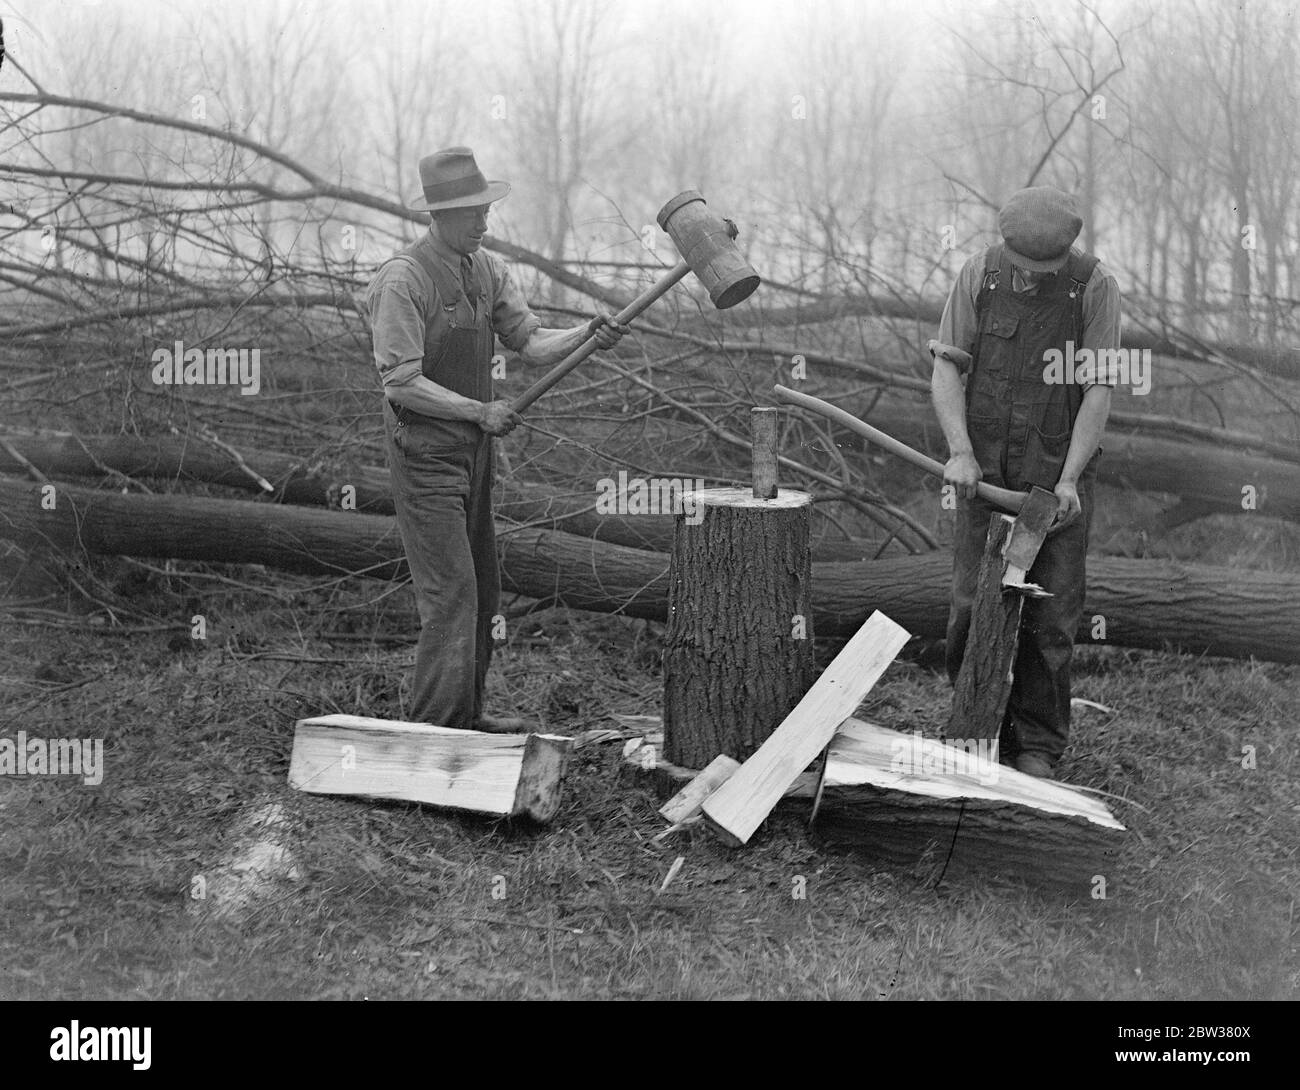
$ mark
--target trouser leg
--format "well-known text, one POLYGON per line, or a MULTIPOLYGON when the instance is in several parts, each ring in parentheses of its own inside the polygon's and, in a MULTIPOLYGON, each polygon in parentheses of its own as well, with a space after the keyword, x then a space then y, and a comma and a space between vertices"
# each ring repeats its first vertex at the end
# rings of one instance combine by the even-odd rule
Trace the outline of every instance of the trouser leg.
POLYGON ((475 715, 480 714, 487 673, 495 645, 493 633, 494 621, 499 612, 500 589, 498 561, 491 497, 493 470, 494 446, 490 437, 484 436, 476 453, 470 480, 470 492, 467 503, 466 520, 468 539, 476 578, 476 658, 475 681, 476 698, 475 715))
POLYGON ((391 427, 388 448, 396 517, 412 578, 421 622, 409 715, 413 721, 467 729, 473 728, 479 716, 484 669, 478 665, 479 580, 468 527, 469 486, 472 475, 472 448, 438 447, 435 440, 423 435, 416 426, 404 431, 391 427))

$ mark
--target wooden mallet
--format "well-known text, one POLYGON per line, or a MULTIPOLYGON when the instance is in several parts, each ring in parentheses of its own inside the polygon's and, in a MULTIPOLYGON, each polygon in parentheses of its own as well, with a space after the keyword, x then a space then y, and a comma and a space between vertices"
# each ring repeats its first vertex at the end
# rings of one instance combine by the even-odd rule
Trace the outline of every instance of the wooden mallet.
MULTIPOLYGON (((658 280, 624 307, 613 319, 616 324, 625 325, 641 314, 693 270, 707 290, 716 309, 727 309, 743 301, 757 289, 762 280, 735 245, 738 231, 734 223, 712 212, 699 192, 688 190, 677 195, 660 210, 657 219, 677 247, 683 258, 658 280)), ((593 334, 511 403, 512 409, 520 414, 524 411, 597 350, 598 342, 593 334)))

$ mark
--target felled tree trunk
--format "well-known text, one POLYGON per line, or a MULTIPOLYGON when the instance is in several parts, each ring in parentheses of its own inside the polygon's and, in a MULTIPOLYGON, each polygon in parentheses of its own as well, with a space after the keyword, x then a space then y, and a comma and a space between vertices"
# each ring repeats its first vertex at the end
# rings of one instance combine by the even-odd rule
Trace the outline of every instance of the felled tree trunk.
POLYGON ((730 488, 695 491, 696 513, 678 515, 669 573, 669 611, 664 656, 664 719, 666 759, 675 764, 701 770, 721 753, 743 761, 759 747, 804 695, 813 678, 810 550, 811 497, 802 492, 783 490, 774 499, 756 499, 750 490, 730 488))
MULTIPOLYGON (((389 579, 408 575, 393 518, 176 495, 123 495, 55 483, 57 506, 43 509, 41 484, 0 477, 0 537, 29 543, 48 540, 64 549, 78 545, 92 553, 259 564, 309 574, 347 574, 389 579)), ((1300 663, 1300 578, 1289 574, 1156 561, 1092 557, 1088 566, 1088 595, 1077 639, 1080 644, 1098 643, 1300 663)), ((547 530, 510 528, 498 541, 504 588, 536 598, 553 599, 573 607, 658 620, 667 619, 668 556, 547 530)), ((875 561, 812 564, 813 616, 818 637, 852 635, 877 608, 916 635, 941 639, 946 630, 952 559, 948 552, 875 561)))
MULTIPOLYGON (((273 502, 304 506, 322 506, 387 516, 394 513, 390 476, 382 466, 341 467, 256 448, 242 449, 243 466, 229 453, 194 439, 171 436, 82 436, 63 433, 34 433, 5 429, 0 434, 20 456, 51 477, 108 477, 116 473, 138 478, 203 482, 263 494, 273 502), (269 494, 258 483, 259 477, 274 486, 269 494)), ((673 539, 672 514, 619 515, 594 512, 592 497, 563 492, 536 482, 503 479, 496 500, 498 517, 638 549, 669 553, 673 539)), ((850 560, 868 557, 878 548, 873 542, 837 540, 815 543, 814 556, 826 560, 850 560)), ((0 446, 0 473, 21 474, 26 467, 0 446)))
MULTIPOLYGON (((230 455, 196 440, 177 437, 83 436, 26 433, 6 428, 1 434, 21 456, 52 477, 109 475, 111 471, 139 477, 201 481, 258 492, 257 475, 273 484, 275 502, 341 507, 345 486, 354 489, 348 501, 357 511, 391 515, 393 508, 388 471, 381 466, 337 468, 272 451, 243 449, 246 471, 230 455)), ((1300 521, 1300 467, 1276 458, 1254 456, 1201 443, 1187 443, 1115 431, 1105 435, 1097 482, 1138 491, 1176 495, 1195 507, 1191 518, 1212 514, 1253 514, 1300 521)), ((594 513, 590 498, 562 494, 533 483, 507 480, 502 483, 500 512, 514 519, 629 546, 668 552, 673 537, 670 515, 626 517, 594 513)), ((942 435, 929 408, 891 401, 882 404, 872 415, 896 437, 922 451, 942 453, 942 435)), ((827 560, 856 559, 875 549, 866 543, 833 541, 814 544, 814 555, 827 560)), ((24 467, 0 447, 0 473, 21 473, 24 467)), ((863 439, 837 429, 837 441, 845 450, 862 449, 863 439)), ((1148 528, 1161 531, 1170 528, 1162 523, 1148 528)))

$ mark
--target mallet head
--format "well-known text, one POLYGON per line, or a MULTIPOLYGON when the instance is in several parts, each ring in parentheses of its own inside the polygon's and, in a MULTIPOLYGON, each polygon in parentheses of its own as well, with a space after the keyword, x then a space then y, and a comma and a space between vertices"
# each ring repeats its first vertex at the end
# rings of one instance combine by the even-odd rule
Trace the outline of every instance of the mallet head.
POLYGON ((761 278, 735 246, 735 225, 711 211, 702 196, 696 190, 687 190, 677 195, 664 205, 657 217, 658 224, 671 238, 684 259, 707 289, 711 300, 718 309, 727 309, 749 297, 761 283, 761 278))

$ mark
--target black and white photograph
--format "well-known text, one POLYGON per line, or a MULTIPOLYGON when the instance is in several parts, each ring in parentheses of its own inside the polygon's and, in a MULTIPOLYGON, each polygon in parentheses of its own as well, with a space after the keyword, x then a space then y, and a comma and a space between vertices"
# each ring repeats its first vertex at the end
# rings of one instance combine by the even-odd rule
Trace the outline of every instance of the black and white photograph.
MULTIPOLYGON (((1172 1064, 1236 1078, 1264 1056, 1269 1003, 1300 997, 1300 13, 1286 0, 3 0, 0 34, 0 1002, 50 1013, 22 1044, 39 1068, 147 1072, 204 1041, 202 1010, 168 1022, 179 1002, 223 1003, 243 1034, 268 1028, 247 1001, 958 1001, 1002 1050, 1085 1074, 1172 1064), (1072 1039, 1015 1031, 1019 1003, 1089 1003, 1072 1039)), ((907 1013, 874 1026, 883 1041, 916 1026, 907 1013)))

